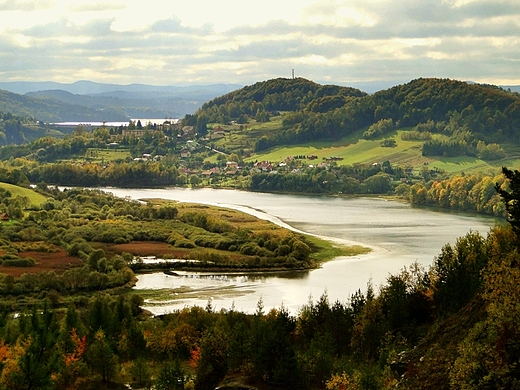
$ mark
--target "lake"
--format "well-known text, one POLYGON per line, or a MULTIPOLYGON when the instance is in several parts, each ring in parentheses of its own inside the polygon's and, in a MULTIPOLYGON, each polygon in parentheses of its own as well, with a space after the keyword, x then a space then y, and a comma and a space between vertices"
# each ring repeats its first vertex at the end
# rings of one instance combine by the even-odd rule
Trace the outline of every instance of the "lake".
POLYGON ((129 119, 125 121, 84 121, 82 122, 74 121, 51 123, 51 125, 59 126, 64 127, 75 127, 80 125, 85 126, 99 127, 103 126, 112 127, 128 126, 130 120, 135 122, 140 121, 143 126, 147 125, 148 123, 157 124, 162 124, 166 121, 170 121, 173 123, 177 123, 180 119, 164 118, 154 118, 150 119, 142 118, 137 119, 129 119))
POLYGON ((146 300, 144 306, 154 314, 160 314, 184 307, 194 305, 205 306, 210 298, 214 309, 231 308, 252 313, 261 299, 266 310, 283 306, 294 314, 311 299, 315 302, 325 292, 331 301, 347 302, 353 293, 360 289, 365 293, 367 285, 371 280, 376 292, 389 276, 416 262, 428 268, 444 246, 471 231, 477 231, 485 236, 498 219, 470 214, 442 212, 379 198, 355 198, 304 196, 245 192, 241 191, 203 188, 199 189, 172 188, 168 189, 128 189, 102 188, 117 196, 135 199, 156 198, 215 205, 237 209, 295 230, 319 236, 343 243, 353 243, 371 247, 372 253, 351 257, 339 257, 323 264, 321 268, 312 271, 248 275, 242 274, 185 272, 178 276, 171 276, 160 273, 139 275, 135 289, 166 289, 170 297, 166 300, 146 300))

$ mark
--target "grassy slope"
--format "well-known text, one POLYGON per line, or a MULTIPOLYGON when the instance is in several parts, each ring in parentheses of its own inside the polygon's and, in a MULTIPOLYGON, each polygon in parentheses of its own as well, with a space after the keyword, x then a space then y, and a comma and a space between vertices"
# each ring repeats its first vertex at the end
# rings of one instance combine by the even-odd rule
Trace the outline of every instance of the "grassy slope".
POLYGON ((30 189, 25 188, 10 184, 0 182, 0 187, 6 189, 11 193, 13 197, 20 196, 24 196, 28 198, 33 206, 40 206, 46 199, 46 197, 30 189))
POLYGON ((132 157, 128 149, 93 148, 89 148, 86 152, 84 157, 89 158, 92 162, 99 163, 104 163, 119 160, 124 160, 129 157, 132 157))
POLYGON ((519 153, 508 151, 513 157, 497 161, 485 161, 475 157, 464 156, 454 157, 425 157, 421 155, 422 141, 403 141, 400 135, 404 130, 399 130, 393 134, 386 137, 395 139, 397 147, 381 147, 381 139, 371 140, 362 139, 362 131, 335 141, 328 141, 274 148, 262 153, 252 155, 247 161, 264 160, 275 162, 282 161, 288 156, 303 155, 314 155, 318 156, 316 163, 327 157, 343 157, 343 161, 337 161, 338 165, 352 165, 356 163, 381 163, 387 160, 393 164, 403 167, 413 167, 417 169, 425 165, 431 168, 439 168, 449 174, 483 172, 493 174, 497 174, 501 166, 511 166, 515 167, 520 165, 519 153))

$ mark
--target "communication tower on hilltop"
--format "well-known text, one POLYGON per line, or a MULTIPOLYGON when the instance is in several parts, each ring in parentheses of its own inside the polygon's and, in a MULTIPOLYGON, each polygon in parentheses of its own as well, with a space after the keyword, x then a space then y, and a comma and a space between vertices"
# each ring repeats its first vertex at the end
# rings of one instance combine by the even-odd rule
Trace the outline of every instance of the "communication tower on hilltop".
POLYGON ((294 69, 292 69, 292 79, 294 79, 295 78, 294 69))

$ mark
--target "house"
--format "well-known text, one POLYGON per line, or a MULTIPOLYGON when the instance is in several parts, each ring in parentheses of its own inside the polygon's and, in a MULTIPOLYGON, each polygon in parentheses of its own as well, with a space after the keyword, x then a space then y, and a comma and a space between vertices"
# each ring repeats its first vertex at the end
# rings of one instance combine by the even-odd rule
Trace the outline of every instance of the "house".
POLYGON ((7 213, 3 213, 0 215, 0 219, 3 221, 8 221, 9 219, 9 215, 7 213))
POLYGON ((188 149, 183 149, 182 151, 181 149, 180 156, 182 158, 187 158, 191 157, 191 151, 188 149))
POLYGON ((267 161, 264 161, 260 162, 256 162, 254 166, 254 167, 259 169, 262 171, 268 171, 266 172, 272 171, 273 167, 272 164, 267 161))
POLYGON ((202 174, 203 176, 208 177, 215 175, 220 173, 220 168, 216 167, 215 167, 208 170, 203 171, 202 174))

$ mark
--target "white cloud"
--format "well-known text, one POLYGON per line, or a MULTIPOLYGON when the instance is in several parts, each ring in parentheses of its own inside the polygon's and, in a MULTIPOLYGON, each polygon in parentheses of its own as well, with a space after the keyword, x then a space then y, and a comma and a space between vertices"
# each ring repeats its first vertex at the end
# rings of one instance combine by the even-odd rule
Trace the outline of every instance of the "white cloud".
POLYGON ((55 2, 51 0, 34 1, 30 0, 5 0, 0 2, 0 12, 9 11, 14 11, 31 12, 41 10, 50 9, 54 8, 55 2))
POLYGON ((99 2, 91 3, 82 1, 80 2, 71 2, 67 7, 70 12, 77 12, 81 13, 86 12, 96 12, 115 11, 119 11, 123 10, 128 7, 123 3, 115 2, 117 3, 107 2, 99 2))
POLYGON ((288 77, 292 68, 296 68, 296 74, 316 81, 342 84, 359 81, 382 80, 405 82, 418 77, 447 77, 494 83, 520 83, 520 76, 517 71, 520 54, 520 4, 517 0, 504 1, 486 0, 464 1, 424 0, 301 0, 297 3, 268 0, 252 3, 241 0, 194 0, 186 2, 154 0, 141 1, 131 0, 101 1, 71 0, 39 1, 0 0, 0 16, 4 22, 0 26, 0 67, 3 80, 50 80, 68 82, 80 79, 119 83, 175 84, 227 82, 248 84, 278 76, 288 77))

